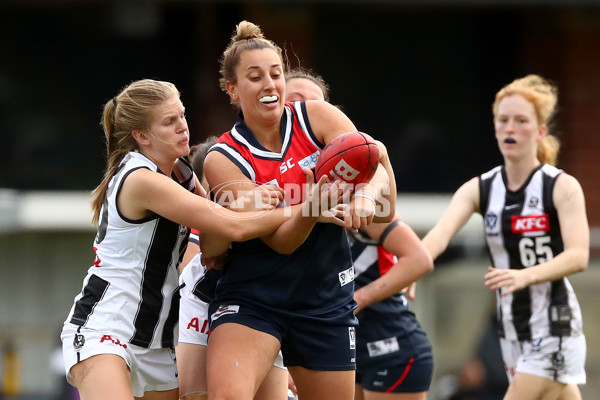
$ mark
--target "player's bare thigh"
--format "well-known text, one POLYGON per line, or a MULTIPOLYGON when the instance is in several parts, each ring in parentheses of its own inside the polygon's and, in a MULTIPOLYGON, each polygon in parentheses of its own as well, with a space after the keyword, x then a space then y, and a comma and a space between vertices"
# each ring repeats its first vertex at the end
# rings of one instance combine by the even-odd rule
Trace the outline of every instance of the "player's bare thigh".
POLYGON ((211 333, 207 350, 207 374, 210 399, 219 399, 230 398, 241 399, 252 398, 272 367, 280 347, 280 341, 272 335, 235 323, 226 323, 216 327, 211 333))
POLYGON ((333 400, 353 400, 355 389, 355 370, 341 371, 323 371, 311 370, 301 367, 288 367, 298 390, 298 398, 302 400, 320 400, 324 399, 333 400))
POLYGON ((561 400, 582 400, 582 396, 578 386, 574 384, 568 384, 564 389, 560 397, 558 398, 561 400))
POLYGON ((555 400, 564 400, 562 399, 576 400, 581 398, 578 388, 574 385, 568 385, 541 377, 529 374, 521 373, 516 373, 511 384, 510 384, 506 394, 503 400, 520 400, 524 399, 555 400), (579 397, 564 397, 563 394, 573 393, 573 388, 579 397), (566 386, 575 386, 569 388, 566 386))
POLYGON ((407 393, 390 393, 370 391, 364 391, 364 400, 427 400, 427 392, 407 393))
POLYGON ((364 400, 364 390, 362 386, 363 385, 355 384, 355 393, 354 400, 364 400))
POLYGON ((70 373, 72 382, 78 389, 82 400, 104 400, 109 398, 116 400, 129 400, 133 399, 131 384, 131 377, 129 369, 124 359, 114 354, 100 354, 88 358, 76 364, 71 368, 70 373))
POLYGON ((145 392, 144 396, 140 398, 137 397, 134 399, 139 400, 179 400, 178 389, 171 389, 173 390, 161 391, 155 391, 145 392))
MULTIPOLYGON (((207 347, 202 345, 190 343, 179 343, 176 349, 178 369, 179 386, 179 392, 181 397, 194 393, 207 391, 206 364, 206 357, 207 347)), ((190 396, 190 399, 195 398, 190 396)))
POLYGON ((273 366, 261 384, 253 400, 287 399, 288 385, 288 370, 273 366))

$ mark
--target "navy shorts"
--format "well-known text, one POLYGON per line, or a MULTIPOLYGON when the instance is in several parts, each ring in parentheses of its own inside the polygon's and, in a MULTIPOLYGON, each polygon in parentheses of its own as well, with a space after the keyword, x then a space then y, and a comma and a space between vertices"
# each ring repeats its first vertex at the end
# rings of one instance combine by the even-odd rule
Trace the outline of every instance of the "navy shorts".
POLYGON ((361 385, 365 390, 388 393, 410 393, 428 391, 431 383, 433 370, 433 358, 431 346, 424 332, 420 331, 414 331, 405 337, 393 338, 371 343, 370 356, 364 356, 365 352, 360 352, 364 357, 358 360, 356 383, 361 385))
POLYGON ((296 316, 280 313, 259 312, 255 308, 244 305, 230 305, 221 305, 211 316, 210 327, 213 332, 217 326, 226 323, 237 323, 274 336, 280 341, 285 367, 301 366, 308 369, 326 371, 356 370, 356 343, 355 336, 357 321, 351 308, 339 312, 318 317, 296 316))
POLYGON ((377 368, 375 367, 357 371, 356 379, 356 383, 360 384, 365 390, 388 393, 410 393, 428 391, 430 386, 433 370, 433 357, 425 357, 418 360, 411 358, 408 363, 386 368, 377 368))

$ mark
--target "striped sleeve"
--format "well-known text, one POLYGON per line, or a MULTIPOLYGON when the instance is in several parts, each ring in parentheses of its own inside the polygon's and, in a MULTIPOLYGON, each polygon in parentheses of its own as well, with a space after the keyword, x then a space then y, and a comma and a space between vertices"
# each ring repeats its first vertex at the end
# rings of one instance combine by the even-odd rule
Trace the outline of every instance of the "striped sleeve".
POLYGON ((195 243, 195 244, 199 245, 199 231, 195 229, 192 228, 189 237, 189 242, 195 243))

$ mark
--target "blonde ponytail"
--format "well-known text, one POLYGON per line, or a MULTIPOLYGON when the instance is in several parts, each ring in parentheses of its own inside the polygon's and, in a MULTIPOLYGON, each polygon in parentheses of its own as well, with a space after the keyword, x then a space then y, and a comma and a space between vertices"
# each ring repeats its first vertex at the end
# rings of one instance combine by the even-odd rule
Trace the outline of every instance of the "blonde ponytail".
POLYGON ((138 146, 132 134, 133 130, 146 130, 149 126, 150 115, 153 109, 174 95, 179 95, 179 90, 171 83, 146 79, 133 82, 122 90, 116 97, 110 100, 105 104, 101 122, 105 135, 107 155, 107 165, 102 182, 92 191, 92 209, 93 213, 92 222, 96 226, 99 221, 101 208, 106 198, 106 192, 111 179, 116 173, 123 158, 131 151, 137 150, 138 146))

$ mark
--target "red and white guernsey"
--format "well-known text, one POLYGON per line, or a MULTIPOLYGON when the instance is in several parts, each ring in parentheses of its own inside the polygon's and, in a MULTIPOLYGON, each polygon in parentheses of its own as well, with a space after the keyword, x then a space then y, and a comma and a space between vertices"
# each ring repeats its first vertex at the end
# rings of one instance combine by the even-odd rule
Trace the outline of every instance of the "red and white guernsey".
MULTIPOLYGON (((247 177, 258 185, 269 184, 280 186, 286 190, 286 205, 293 205, 302 202, 301 186, 307 181, 301 167, 314 168, 323 145, 315 137, 306 118, 305 102, 286 103, 285 111, 282 121, 282 150, 277 153, 264 148, 254 137, 250 132, 241 131, 246 125, 237 124, 228 132, 222 135, 210 151, 219 151, 230 159, 247 177)), ((211 188, 218 196, 219 188, 211 188)))
MULTIPOLYGON (((356 306, 353 299, 354 275, 349 245, 344 228, 328 223, 317 223, 303 244, 290 254, 279 254, 259 239, 233 243, 228 255, 223 275, 217 286, 216 297, 210 307, 216 307, 220 304, 249 304, 256 309, 267 309, 271 312, 315 317, 326 315, 330 321, 337 315, 349 327, 357 321, 350 311, 356 306)), ((281 122, 282 149, 279 153, 263 148, 243 121, 238 121, 230 131, 223 134, 209 151, 218 151, 230 159, 249 179, 257 184, 273 184, 283 188, 286 192, 285 205, 291 206, 302 202, 301 190, 307 179, 301 167, 314 168, 319 154, 324 145, 317 140, 310 126, 304 102, 286 103, 281 122)), ((219 198, 219 188, 211 188, 219 198)))
MULTIPOLYGON (((140 220, 131 220, 123 216, 117 206, 116 199, 125 178, 136 169, 144 168, 161 173, 156 165, 140 153, 130 152, 122 161, 118 171, 109 183, 104 204, 101 209, 98 231, 94 243, 96 258, 84 279, 82 292, 77 296, 66 322, 99 330, 108 330, 128 339, 129 343, 148 348, 162 348, 171 347, 175 344, 174 327, 177 321, 179 303, 177 267, 188 243, 189 229, 155 214, 140 220)), ((175 181, 191 192, 195 192, 195 182, 191 168, 187 162, 180 158, 175 165, 183 174, 185 178, 180 182, 174 177, 175 181)))

